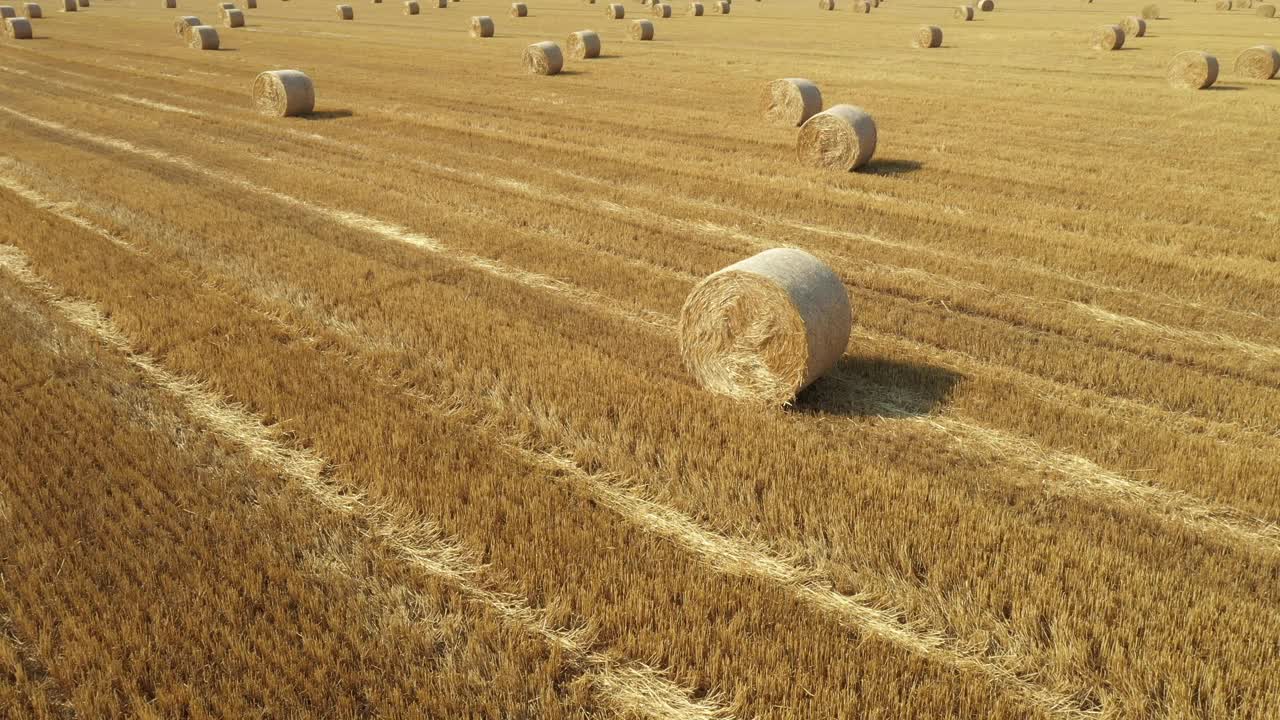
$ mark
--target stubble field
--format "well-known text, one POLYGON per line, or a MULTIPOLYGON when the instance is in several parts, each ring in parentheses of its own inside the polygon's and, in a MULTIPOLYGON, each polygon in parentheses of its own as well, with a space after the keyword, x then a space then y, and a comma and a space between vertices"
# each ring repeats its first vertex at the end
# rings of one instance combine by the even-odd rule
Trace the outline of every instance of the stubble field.
POLYGON ((868 14, 820 11, 806 0, 737 0, 728 16, 657 18, 654 42, 630 40, 626 26, 649 9, 628 1, 625 20, 606 19, 603 4, 538 0, 517 20, 496 0, 464 0, 405 17, 398 3, 358 4, 347 23, 326 2, 261 0, 244 29, 219 28, 223 51, 188 50, 172 31, 178 14, 216 23, 216 2, 99 0, 75 14, 46 11, 31 41, 0 40, 0 717, 25 718, 1042 718, 1280 718, 1280 299, 1280 81, 1245 81, 1231 71, 1239 50, 1280 40, 1280 21, 1194 2, 1164 3, 1147 36, 1114 53, 1089 49, 1090 31, 1139 12, 1138 5, 1010 0, 966 23, 927 0, 888 0, 868 14), (809 249, 839 272, 854 302, 855 332, 841 364, 785 410, 765 409, 706 394, 683 369, 674 324, 686 294, 703 275, 777 245, 809 249), (794 161, 795 131, 764 125, 755 106, 761 85, 780 76, 813 79, 829 104, 852 102, 874 114, 881 135, 875 161, 856 174, 810 169, 794 161), (247 88, 261 70, 300 68, 317 83, 317 114, 283 121, 254 114, 247 88), (522 73, 523 47, 585 28, 600 32, 605 55, 544 78, 522 73), (1217 54, 1224 71, 1215 90, 1176 92, 1163 79, 1171 56, 1193 48, 1217 54), (921 23, 944 27, 943 48, 910 47, 921 23), (494 16, 495 38, 470 38, 470 15, 494 16))

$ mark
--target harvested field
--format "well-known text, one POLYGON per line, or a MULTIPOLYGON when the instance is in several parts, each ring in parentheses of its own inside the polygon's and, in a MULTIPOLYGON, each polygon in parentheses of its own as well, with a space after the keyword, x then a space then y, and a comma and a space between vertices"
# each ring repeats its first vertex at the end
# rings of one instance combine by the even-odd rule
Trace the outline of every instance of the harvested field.
MULTIPOLYGON (((1097 52, 1087 41, 1097 29, 1143 11, 1135 5, 1009 0, 965 23, 948 4, 892 0, 865 14, 776 0, 653 18, 654 42, 635 42, 630 21, 602 23, 600 3, 541 0, 482 43, 471 38, 471 16, 507 17, 511 0, 466 0, 442 14, 408 16, 400 3, 365 3, 352 23, 315 0, 264 1, 212 51, 194 52, 174 36, 178 14, 212 15, 217 5, 99 0, 79 13, 45 13, 31 42, 0 41, 0 335, 0 623, 0 718, 248 717, 1112 720, 1280 718, 1280 212, 1275 202, 1280 82, 1236 70, 1241 52, 1276 42, 1275 20, 1198 3, 1169 3, 1117 52, 1097 52), (684 365, 678 321, 690 291, 712 273, 779 246, 808 251, 847 288, 853 328, 842 357, 784 408, 707 391, 684 365), (875 154, 853 172, 798 160, 796 119, 767 120, 761 93, 777 78, 804 78, 822 90, 818 107, 858 106, 875 118, 875 154), (526 47, 594 27, 606 52, 588 62, 566 49, 559 74, 535 77, 521 63, 526 47), (254 100, 255 77, 287 67, 314 83, 310 112, 277 91, 268 114, 254 100), (1194 49, 1228 64, 1202 93, 1169 87, 1172 58, 1194 49), (908 41, 921 26, 944 29, 942 46, 922 53, 908 41)), ((747 324, 740 349, 774 328, 747 324)))

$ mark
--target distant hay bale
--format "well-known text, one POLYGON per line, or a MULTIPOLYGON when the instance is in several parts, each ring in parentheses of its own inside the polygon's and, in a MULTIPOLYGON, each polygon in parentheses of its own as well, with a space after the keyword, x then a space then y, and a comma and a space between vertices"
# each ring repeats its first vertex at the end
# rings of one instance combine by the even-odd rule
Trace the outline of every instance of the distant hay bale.
MULTIPOLYGON (((247 9, 257 9, 258 5, 257 0, 246 0, 245 4, 247 9)), ((380 2, 382 0, 377 0, 380 2)))
POLYGON ((177 9, 177 4, 176 0, 163 0, 163 7, 167 9, 177 9))
POLYGON ((870 161, 876 148, 877 132, 873 118, 862 108, 849 105, 838 105, 814 115, 802 125, 797 142, 797 153, 800 160, 811 166, 849 171, 858 169, 870 161))
POLYGON ((1217 59, 1213 56, 1201 51, 1185 51, 1176 55, 1168 67, 1167 74, 1168 81, 1173 87, 1183 89, 1204 89, 1213 85, 1216 81, 1219 71, 1219 65, 1217 59))
POLYGON ((1125 34, 1123 29, 1118 25, 1107 25, 1099 27, 1095 32, 1092 45, 1095 49, 1107 51, 1118 50, 1123 47, 1125 40, 1125 34))
POLYGON ((176 19, 174 23, 174 29, 177 35, 185 38, 191 28, 203 24, 200 19, 194 16, 183 16, 176 19))
POLYGON ((868 1, 871 5, 874 8, 878 8, 880 4, 880 0, 868 0, 868 1))
POLYGON ((612 19, 623 19, 625 16, 625 7, 619 3, 612 3, 606 6, 606 16, 612 19))
POLYGON ((980 0, 978 5, 978 9, 983 12, 990 12, 994 11, 995 7, 994 0, 980 0))
POLYGON ((1256 5, 1255 11, 1256 15, 1266 18, 1272 18, 1276 16, 1276 8, 1273 4, 1263 4, 1256 5))
POLYGON ((509 12, 510 16, 516 18, 528 16, 528 9, 526 4, 521 2, 517 2, 511 4, 509 12))
POLYGON ((851 8, 854 13, 866 14, 871 12, 871 4, 865 0, 857 0, 852 4, 851 8))
POLYGON ((1127 37, 1145 37, 1147 27, 1145 19, 1137 16, 1129 16, 1122 22, 1121 26, 1127 37))
POLYGON ((342 20, 353 20, 354 16, 354 12, 352 6, 343 4, 335 7, 337 17, 342 20))
POLYGON ((229 2, 224 2, 219 4, 219 8, 224 11, 232 9, 236 9, 236 4, 229 2))
POLYGON ((731 3, 727 0, 719 0, 714 2, 712 6, 717 14, 721 14, 726 15, 731 13, 731 3))
POLYGON ((818 4, 819 10, 831 11, 835 10, 836 5, 835 0, 819 0, 818 4))
POLYGON ((570 57, 578 59, 589 59, 599 57, 601 50, 601 43, 599 35, 595 31, 589 30, 571 32, 566 41, 566 51, 570 57))
POLYGON ((780 406, 791 403, 797 394, 836 365, 847 349, 853 318, 847 288, 832 269, 813 255, 799 249, 773 248, 728 266, 700 280, 687 297, 681 309, 678 330, 683 361, 700 386, 710 392, 740 400, 780 406))
POLYGON ((0 6, 0 19, 14 18, 18 16, 14 7, 10 6, 0 6))
POLYGON ((1233 6, 1232 0, 1218 0, 1215 6, 1216 9, 1220 11, 1228 11, 1232 10, 1233 6))
POLYGON ((700 2, 691 2, 689 6, 689 15, 694 16, 702 16, 704 13, 704 5, 700 2))
POLYGON ((188 47, 200 50, 218 50, 220 45, 219 37, 215 28, 207 25, 198 25, 189 28, 185 37, 188 47))
POLYGON ((652 7, 654 16, 661 18, 670 18, 672 15, 672 9, 671 4, 659 2, 653 4, 652 7))
POLYGON ((235 28, 244 27, 245 23, 245 17, 242 10, 226 10, 223 14, 223 21, 225 26, 229 28, 235 28))
POLYGON ((632 38, 636 40, 645 41, 650 41, 654 39, 655 27, 653 23, 646 19, 641 19, 631 22, 630 33, 632 38))
POLYGON ((823 101, 820 89, 811 81, 801 78, 784 78, 769 82, 764 87, 760 98, 759 107, 766 120, 776 126, 799 127, 812 116, 822 111, 823 101))
POLYGON ((447 9, 449 5, 449 0, 435 0, 436 7, 439 9, 447 9))
POLYGON ((1153 4, 1150 4, 1143 7, 1141 11, 1141 17, 1145 19, 1160 19, 1160 11, 1157 5, 1153 4))
POLYGON ((78 7, 85 8, 90 7, 90 0, 78 0, 78 7))
POLYGON ((27 19, 39 19, 43 18, 42 8, 36 3, 30 2, 28 3, 24 3, 24 14, 27 19))
POLYGON ((1259 45, 1247 49, 1238 56, 1235 62, 1235 71, 1237 75, 1258 80, 1270 80, 1280 72, 1280 52, 1275 47, 1267 45, 1259 45))
POLYGON ((275 70, 261 73, 254 80, 251 93, 255 107, 260 113, 275 117, 290 117, 304 115, 313 112, 315 104, 315 94, 313 82, 304 72, 294 70, 275 70))
POLYGON ((418 15, 420 12, 420 6, 417 0, 406 0, 403 4, 402 11, 403 15, 418 15))
POLYGON ((490 16, 473 16, 471 19, 471 35, 475 38, 486 38, 493 37, 495 30, 495 26, 494 22, 490 16))
POLYGON ((62 0, 61 12, 78 12, 78 5, 77 0, 62 0))
POLYGON ((29 18, 9 17, 5 17, 4 22, 5 34, 8 38, 16 40, 33 39, 33 34, 32 25, 29 18))
POLYGON ((523 65, 528 73, 540 75, 554 75, 559 73, 563 66, 563 58, 560 48, 552 41, 543 41, 527 47, 523 55, 523 65))
POLYGON ((957 7, 954 13, 954 18, 966 21, 971 21, 974 19, 975 15, 974 7, 967 5, 957 7))
POLYGON ((941 46, 943 37, 942 29, 938 26, 926 25, 919 28, 916 32, 913 41, 913 47, 920 48, 936 48, 941 46))

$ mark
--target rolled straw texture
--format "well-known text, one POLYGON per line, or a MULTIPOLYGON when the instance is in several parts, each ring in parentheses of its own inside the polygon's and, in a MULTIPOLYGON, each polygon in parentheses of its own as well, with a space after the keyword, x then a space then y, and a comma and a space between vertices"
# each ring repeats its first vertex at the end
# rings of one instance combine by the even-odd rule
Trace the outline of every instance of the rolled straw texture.
POLYGON ((418 15, 420 12, 420 6, 417 0, 406 0, 403 4, 402 12, 406 15, 418 15))
POLYGON ((1215 83, 1219 73, 1219 64, 1216 57, 1201 51, 1185 51, 1175 56, 1168 67, 1167 76, 1169 83, 1174 87, 1182 89, 1206 89, 1215 83))
POLYGON ((954 15, 955 18, 965 21, 972 21, 976 15, 973 7, 968 5, 964 5, 956 8, 954 15))
POLYGON ((554 75, 559 73, 563 66, 563 56, 559 47, 552 41, 543 41, 527 47, 523 55, 523 65, 528 73, 542 75, 554 75))
POLYGON ((801 78, 784 78, 769 82, 765 85, 761 94, 759 105, 761 111, 767 121, 777 126, 800 127, 812 116, 822 111, 823 101, 820 89, 811 81, 801 78))
POLYGON ((599 57, 601 50, 601 41, 597 32, 589 30, 571 32, 566 41, 566 52, 570 57, 578 59, 587 59, 599 57))
POLYGON ((606 6, 606 16, 612 19, 623 19, 625 16, 625 6, 619 3, 613 3, 606 6))
POLYGON ((185 36, 187 43, 190 48, 202 50, 215 50, 219 49, 220 45, 219 37, 215 28, 211 26, 203 25, 190 27, 185 36))
POLYGON ((335 7, 337 18, 344 20, 352 20, 354 16, 354 12, 352 6, 348 5, 338 5, 335 7))
POLYGON ((245 16, 241 10, 226 10, 223 14, 223 20, 225 27, 232 28, 244 27, 245 23, 245 16))
POLYGON ((876 148, 877 132, 873 118, 862 108, 849 105, 838 105, 813 116, 802 125, 797 142, 797 153, 801 161, 812 166, 848 171, 858 169, 870 161, 876 148))
POLYGON ((5 36, 15 40, 33 39, 33 30, 31 22, 28 18, 11 17, 4 19, 5 36))
POLYGON ((1267 45, 1259 45, 1247 49, 1240 54, 1235 61, 1235 73, 1244 77, 1261 80, 1270 80, 1280 72, 1280 52, 1275 47, 1267 45))
POLYGON ((1118 25, 1106 25, 1098 28, 1095 32, 1093 43, 1093 48, 1106 51, 1118 50, 1123 47, 1125 40, 1125 34, 1123 29, 1118 25))
POLYGON ((512 4, 509 11, 510 17, 526 17, 528 13, 527 4, 518 2, 512 4))
POLYGON ((1132 37, 1144 37, 1146 33, 1147 27, 1145 19, 1137 16, 1129 16, 1122 22, 1121 26, 1127 38, 1132 37))
POLYGON ((477 38, 486 38, 493 37, 495 30, 495 26, 494 22, 490 16, 475 16, 471 18, 471 36, 477 38))
POLYGON ((649 41, 653 40, 655 32, 655 26, 650 20, 644 19, 632 21, 630 29, 630 33, 633 39, 644 41, 649 41))
POLYGON ((277 117, 286 117, 304 115, 313 112, 315 104, 315 94, 313 82, 304 72, 287 69, 262 72, 256 77, 253 83, 251 92, 255 107, 262 114, 277 117))
POLYGON ((24 15, 29 19, 41 19, 43 16, 42 8, 36 3, 24 3, 23 7, 24 9, 24 15))
POLYGON ((704 13, 704 5, 700 2, 691 2, 689 6, 689 15, 694 16, 702 16, 704 13))
POLYGON ((937 26, 922 26, 916 31, 912 46, 919 48, 936 48, 941 46, 943 37, 943 33, 941 28, 937 26))

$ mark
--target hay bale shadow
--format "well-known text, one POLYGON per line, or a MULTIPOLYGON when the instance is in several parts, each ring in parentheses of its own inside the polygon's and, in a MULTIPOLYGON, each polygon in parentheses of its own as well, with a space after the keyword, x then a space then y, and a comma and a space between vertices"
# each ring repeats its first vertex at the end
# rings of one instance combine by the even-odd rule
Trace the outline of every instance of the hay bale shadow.
POLYGON ((342 110, 316 111, 299 117, 308 120, 317 121, 321 121, 348 118, 354 116, 354 111, 342 109, 342 110))
POLYGON ((945 403, 954 388, 965 376, 943 367, 879 357, 847 355, 827 374, 801 393, 792 407, 792 412, 849 417, 909 418, 928 415, 945 403))

